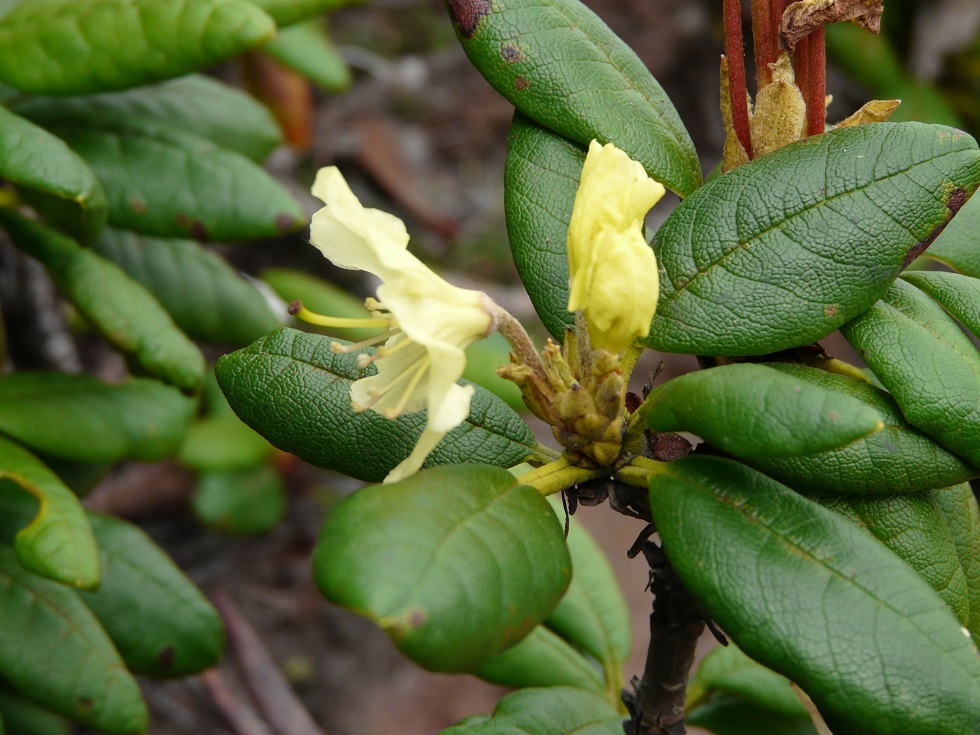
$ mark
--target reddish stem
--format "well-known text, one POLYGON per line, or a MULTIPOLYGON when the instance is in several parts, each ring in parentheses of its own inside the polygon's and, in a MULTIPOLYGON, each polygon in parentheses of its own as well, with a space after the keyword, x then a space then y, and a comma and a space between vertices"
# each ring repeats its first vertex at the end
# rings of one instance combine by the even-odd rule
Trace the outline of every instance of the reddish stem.
POLYGON ((776 59, 776 50, 771 32, 772 25, 770 16, 772 0, 752 0, 751 4, 752 24, 752 31, 755 67, 758 87, 760 89, 772 81, 769 66, 776 59))
POLYGON ((799 40, 794 51, 793 62, 796 83, 803 95, 805 101, 809 103, 810 68, 809 41, 809 35, 799 40))
POLYGON ((745 64, 743 50, 741 19, 741 3, 737 0, 723 0, 723 7, 726 55, 728 60, 730 96, 733 126, 739 141, 750 159, 752 158, 752 149, 749 124, 745 64))
POLYGON ((824 28, 820 27, 811 33, 807 38, 808 46, 808 74, 807 85, 805 89, 807 112, 807 131, 810 136, 824 133, 826 121, 826 53, 824 28))

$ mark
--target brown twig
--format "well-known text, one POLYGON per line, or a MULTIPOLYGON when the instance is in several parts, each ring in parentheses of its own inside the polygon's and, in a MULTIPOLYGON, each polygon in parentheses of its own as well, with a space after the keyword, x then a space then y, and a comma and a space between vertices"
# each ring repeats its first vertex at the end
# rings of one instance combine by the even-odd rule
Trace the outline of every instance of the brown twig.
POLYGON ((724 0, 723 7, 724 19, 725 49, 729 71, 729 84, 733 126, 739 141, 749 158, 753 157, 748 112, 746 74, 743 48, 741 18, 741 3, 737 0, 724 0))
POLYGON ((826 122, 826 58, 825 29, 821 27, 815 30, 807 37, 808 53, 808 76, 807 85, 804 89, 807 112, 807 129, 808 135, 816 135, 824 133, 826 122))
POLYGON ((212 595, 212 600, 222 617, 226 626, 228 637, 246 684, 259 709, 268 721, 277 735, 324 735, 324 731, 315 723, 280 671, 274 660, 254 630, 226 592, 217 589, 212 595))
POLYGON ((248 702, 233 689, 218 670, 211 669, 202 673, 199 678, 208 692, 213 702, 235 735, 273 735, 257 715, 248 702))

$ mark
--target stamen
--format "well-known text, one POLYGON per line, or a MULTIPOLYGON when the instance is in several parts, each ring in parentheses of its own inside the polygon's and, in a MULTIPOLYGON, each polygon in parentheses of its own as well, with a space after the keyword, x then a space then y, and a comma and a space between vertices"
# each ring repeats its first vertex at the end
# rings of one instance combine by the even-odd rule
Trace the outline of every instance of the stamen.
POLYGON ((374 317, 370 318, 351 318, 335 317, 318 314, 307 309, 299 301, 295 301, 290 305, 289 313, 303 321, 317 326, 347 328, 383 328, 390 327, 391 319, 374 317))
POLYGON ((385 410, 381 415, 390 420, 397 418, 401 414, 415 390, 421 382, 428 369, 431 360, 427 357, 419 362, 418 368, 415 368, 413 377, 396 406, 385 410))
MULTIPOLYGON (((407 379, 410 379, 410 389, 406 395, 410 395, 424 374, 429 364, 429 360, 427 356, 420 359, 417 364, 400 372, 389 382, 381 387, 373 387, 369 389, 370 400, 364 404, 352 403, 352 407, 357 413, 371 408, 396 387, 407 379)), ((408 397, 404 397, 399 402, 399 407, 403 409, 408 397)), ((386 410, 383 414, 386 418, 391 418, 388 414, 390 410, 386 410)))

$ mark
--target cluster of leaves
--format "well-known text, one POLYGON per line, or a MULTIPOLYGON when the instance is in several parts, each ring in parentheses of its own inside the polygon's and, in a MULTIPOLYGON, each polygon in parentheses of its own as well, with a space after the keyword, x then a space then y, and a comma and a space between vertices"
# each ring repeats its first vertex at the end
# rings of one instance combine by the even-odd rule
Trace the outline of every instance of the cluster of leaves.
POLYGON ((234 533, 264 530, 279 520, 284 505, 282 480, 270 463, 272 447, 233 416, 209 373, 197 341, 219 346, 247 344, 279 326, 285 312, 203 243, 276 238, 304 227, 307 218, 300 204, 259 165, 283 139, 274 115, 251 97, 198 72, 247 52, 275 58, 329 89, 346 85, 350 75, 326 39, 320 16, 344 3, 336 0, 7 0, 0 6, 0 226, 19 251, 39 261, 87 331, 96 333, 124 357, 132 375, 112 384, 89 374, 21 370, 0 376, 0 618, 0 732, 23 733, 68 732, 65 717, 105 732, 145 732, 147 709, 132 673, 169 678, 199 671, 217 662, 225 642, 221 621, 209 602, 149 538, 128 523, 86 511, 78 500, 114 463, 174 458, 200 475, 193 507, 204 521, 234 533))
MULTIPOLYGON (((668 352, 714 356, 705 370, 658 385, 641 409, 655 431, 689 431, 704 437, 708 451, 667 464, 646 460, 591 475, 649 484, 649 510, 675 571, 703 609, 739 646, 707 659, 690 692, 691 719, 726 735, 744 732, 815 733, 786 676, 810 696, 834 733, 908 733, 960 735, 980 729, 980 513, 967 481, 980 475, 980 355, 966 332, 980 335, 980 198, 969 199, 980 183, 980 152, 974 139, 952 128, 915 123, 880 123, 831 130, 759 158, 704 184, 691 141, 667 96, 631 51, 578 0, 450 0, 448 7, 464 50, 492 85, 516 107, 506 167, 506 218, 515 261, 538 314, 559 342, 569 324, 566 234, 587 145, 592 139, 615 144, 683 199, 651 241, 661 268, 661 299, 645 346, 668 352), (871 367, 866 372, 829 357, 813 344, 839 328, 871 367), (960 272, 902 272, 932 243, 926 254, 960 272)), ((538 492, 504 470, 523 460, 543 465, 548 457, 516 412, 478 388, 469 419, 444 439, 415 479, 359 490, 328 518, 313 564, 324 595, 378 622, 408 657, 433 670, 469 672, 523 689, 504 698, 492 715, 470 718, 447 734, 622 732, 619 690, 627 641, 620 594, 579 528, 564 543, 561 524, 538 492)), ((375 483, 408 454, 426 422, 422 414, 390 420, 350 411, 349 384, 373 370, 330 351, 327 339, 283 329, 217 362, 218 381, 236 412, 274 444, 322 466, 375 483)))

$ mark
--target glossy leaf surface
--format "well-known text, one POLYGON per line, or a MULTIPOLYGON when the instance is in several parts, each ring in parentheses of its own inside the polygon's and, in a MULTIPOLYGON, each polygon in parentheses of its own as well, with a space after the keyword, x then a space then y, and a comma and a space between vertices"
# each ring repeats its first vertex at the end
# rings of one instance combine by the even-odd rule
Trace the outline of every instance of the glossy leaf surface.
POLYGON ((906 421, 892 397, 885 391, 855 379, 810 367, 770 362, 770 367, 824 388, 845 393, 862 401, 876 411, 886 424, 883 430, 839 449, 788 459, 753 459, 751 464, 771 476, 792 486, 807 489, 857 495, 913 492, 948 486, 977 476, 980 471, 961 458, 945 449, 906 421))
POLYGON ((347 89, 352 84, 352 73, 340 53, 330 40, 322 22, 314 21, 296 24, 282 30, 278 36, 264 46, 264 51, 286 66, 301 74, 328 92, 338 92, 347 89))
POLYGON ((100 564, 98 550, 90 525, 76 496, 61 480, 36 457, 18 445, 0 436, 0 491, 4 496, 0 502, 5 509, 4 522, 15 526, 14 548, 22 565, 38 574, 68 585, 90 588, 97 586, 100 578, 100 564), (37 502, 32 502, 24 493, 29 493, 37 502), (12 514, 7 508, 17 509, 12 514))
POLYGON ((928 257, 941 261, 963 274, 980 279, 980 199, 971 198, 962 208, 925 253, 928 257))
POLYGON ((669 98, 634 52, 587 7, 576 0, 495 0, 488 2, 449 0, 448 5, 459 39, 469 59, 499 93, 525 115, 566 138, 587 146, 591 140, 614 144, 643 165, 649 175, 683 197, 692 193, 702 183, 701 167, 690 138, 669 98))
POLYGON ((0 106, 0 177, 19 187, 26 198, 53 223, 63 227, 72 234, 86 241, 94 239, 105 224, 108 210, 105 193, 90 167, 60 139, 0 106))
POLYGON ((708 457, 690 457, 667 464, 650 479, 652 515, 674 569, 702 606, 749 656, 798 683, 823 711, 868 735, 960 735, 980 728, 980 662, 975 644, 964 634, 949 608, 923 580, 862 529, 762 474, 731 461, 708 457))
POLYGON ((257 161, 264 160, 282 141, 282 134, 268 110, 249 95, 207 76, 190 75, 179 79, 119 92, 75 97, 28 96, 14 101, 10 107, 16 112, 44 127, 63 127, 126 132, 145 131, 149 134, 174 129, 205 138, 257 161))
POLYGON ((686 718, 687 723, 707 730, 716 735, 792 735, 819 735, 809 718, 795 717, 777 714, 763 707, 758 706, 732 696, 721 696, 693 709, 686 718))
POLYGON ((930 497, 950 529, 957 554, 965 575, 969 600, 969 619, 967 626, 975 641, 980 641, 980 509, 969 483, 962 484, 930 492, 930 497))
POLYGON ((516 112, 511 126, 505 173, 505 210, 508 234, 515 264, 536 311, 554 338, 563 341, 565 325, 572 326, 575 318, 567 311, 569 291, 569 272, 566 242, 569 222, 586 153, 583 148, 516 112))
POLYGON ((46 710, 25 697, 4 686, 0 686, 0 714, 3 718, 4 732, 8 735, 72 735, 72 729, 68 721, 62 717, 46 710))
POLYGON ((527 687, 569 686, 594 691, 602 691, 603 683, 597 667, 583 656, 558 635, 540 624, 517 644, 501 652, 478 667, 474 673, 482 679, 499 685, 519 688, 527 687))
POLYGON ((98 730, 110 733, 142 733, 148 727, 148 716, 138 685, 129 673, 102 627, 74 590, 30 573, 19 564, 9 548, 0 547, 0 615, 5 623, 0 628, 0 675, 21 692, 29 692, 32 699, 45 707, 98 730))
POLYGON ((596 693, 569 687, 527 688, 510 694, 499 701, 491 717, 477 718, 470 724, 464 724, 441 731, 441 735, 548 735, 622 735, 622 715, 606 700, 596 693))
POLYGON ((980 279, 959 274, 934 271, 918 271, 902 275, 903 279, 920 289, 938 303, 953 317, 967 328, 976 336, 980 336, 980 279))
POLYGON ((862 315, 841 328, 843 333, 895 399, 908 421, 976 465, 980 466, 980 351, 938 304, 908 282, 899 279, 889 290, 883 299, 862 315))
POLYGON ((108 228, 93 248, 96 253, 113 262, 156 297, 181 329, 193 338, 221 344, 246 345, 280 326, 280 320, 272 311, 261 292, 232 269, 221 257, 191 240, 154 237, 133 232, 108 228))
MULTIPOLYGON (((223 357, 216 364, 216 376, 229 402, 241 419, 275 445, 316 465, 337 470, 366 481, 379 482, 397 464, 408 455, 423 430, 427 417, 424 411, 390 421, 371 411, 355 414, 350 407, 350 383, 373 372, 375 367, 357 368, 356 355, 337 355, 329 349, 333 339, 283 328, 244 349, 223 357)), ((512 409, 487 391, 477 388, 468 420, 448 434, 428 457, 425 466, 471 461, 510 467, 532 454, 536 442, 529 428, 512 409)))
POLYGON ((504 469, 466 464, 433 468, 396 483, 365 487, 340 503, 327 515, 313 559, 315 581, 327 599, 368 617, 385 630, 403 653, 428 669, 438 671, 472 671, 503 650, 520 641, 554 609, 570 580, 571 568, 562 528, 546 500, 533 487, 517 485, 514 477, 504 469))
POLYGON ((963 625, 968 624, 970 608, 966 579, 950 529, 930 497, 930 492, 872 497, 859 497, 823 494, 807 494, 812 499, 850 519, 865 529, 918 572, 943 599, 963 625))
POLYGON ((646 345, 663 351, 715 355, 758 355, 815 342, 870 307, 886 290, 921 244, 949 219, 953 207, 980 184, 980 155, 975 140, 957 130, 915 123, 879 123, 837 129, 782 148, 715 179, 679 205, 656 234, 654 244, 661 271, 659 305, 646 345))
POLYGON ((111 344, 136 360, 145 371, 184 390, 195 390, 203 379, 204 361, 200 351, 174 324, 170 317, 150 294, 115 265, 56 232, 7 210, 0 210, 0 225, 6 229, 18 247, 42 262, 61 291, 111 344))
POLYGON ((190 426, 176 459, 183 465, 199 472, 222 472, 248 469, 264 461, 273 450, 267 441, 233 415, 229 413, 209 416, 190 426))
POLYGON ((0 81, 24 91, 45 94, 81 94, 132 87, 186 74, 236 55, 274 35, 275 23, 264 13, 248 3, 235 0, 34 0, 21 3, 0 19, 0 46, 5 50, 0 62, 0 81))
POLYGON ((883 429, 882 419, 871 407, 852 396, 825 389, 765 366, 747 363, 723 366, 686 374, 657 386, 648 397, 648 426, 657 431, 690 431, 728 453, 744 458, 793 457, 836 449, 883 429))
POLYGON ((259 166, 244 156, 200 137, 175 130, 137 130, 122 132, 57 126, 55 131, 91 166, 103 184, 109 202, 109 223, 117 227, 164 237, 191 237, 195 239, 218 241, 277 237, 300 228, 307 222, 301 207, 284 188, 259 166))
POLYGON ((223 533, 242 535, 268 533, 281 521, 285 511, 286 501, 283 479, 272 466, 263 464, 249 468, 234 470, 212 470, 201 473, 197 491, 192 500, 192 507, 197 517, 204 523, 223 533))
POLYGON ((0 377, 0 431, 44 454, 80 462, 108 463, 126 459, 153 461, 168 457, 179 447, 197 408, 197 401, 158 381, 133 377, 120 384, 109 384, 90 375, 47 372, 21 372, 0 377))
POLYGON ((81 598, 97 617, 132 672, 157 677, 177 677, 199 672, 218 663, 224 644, 223 627, 218 613, 164 551, 136 526, 108 516, 91 513, 90 518, 100 551, 103 573, 98 591, 81 593, 81 598))

